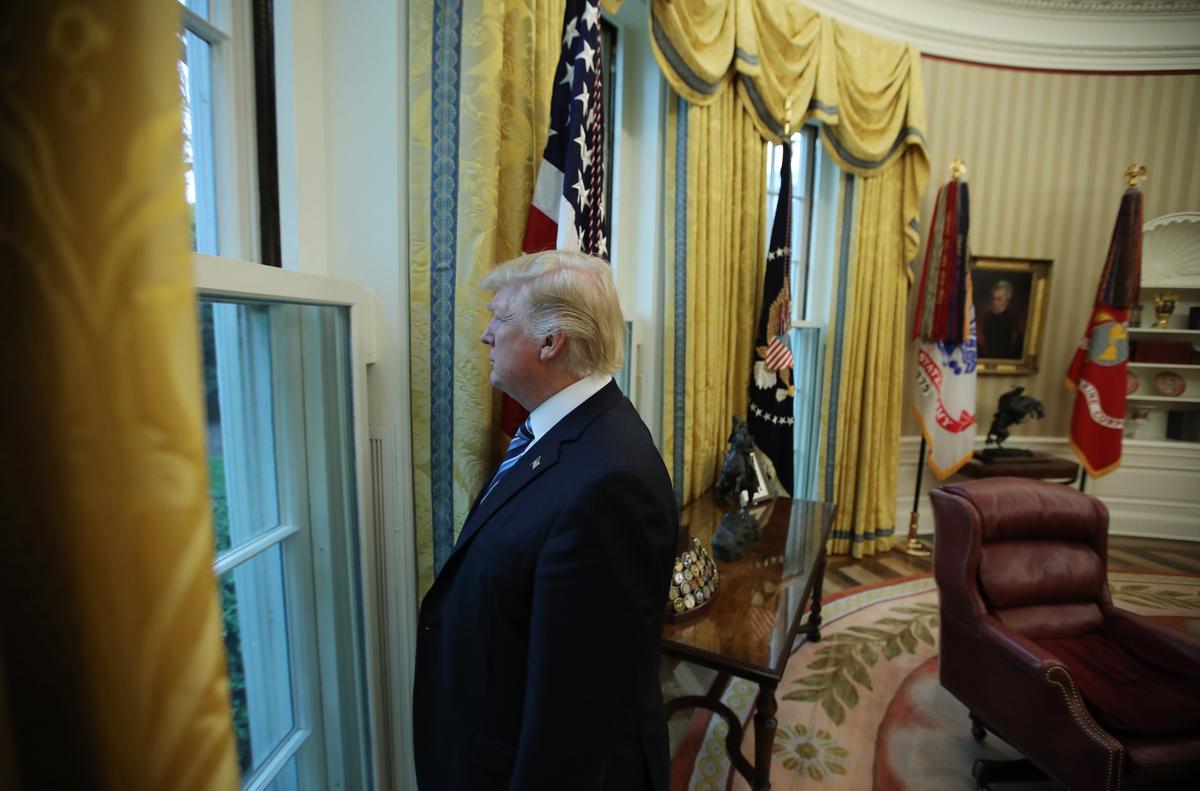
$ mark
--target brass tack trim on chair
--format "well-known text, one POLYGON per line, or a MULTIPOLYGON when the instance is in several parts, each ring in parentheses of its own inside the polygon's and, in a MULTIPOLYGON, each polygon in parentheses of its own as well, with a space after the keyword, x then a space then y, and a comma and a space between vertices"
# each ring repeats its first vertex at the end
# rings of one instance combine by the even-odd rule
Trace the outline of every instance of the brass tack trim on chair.
POLYGON ((1097 728, 1084 708, 1082 702, 1069 671, 1063 665, 1053 665, 1045 671, 1045 681, 1058 687, 1062 690, 1072 717, 1094 740, 1108 751, 1108 758, 1106 769, 1105 791, 1119 791, 1123 763, 1124 751, 1120 744, 1116 744, 1097 728), (1066 680, 1065 684, 1052 677, 1059 670, 1066 680), (1114 785, 1113 761, 1115 756, 1117 763, 1116 785, 1114 785))

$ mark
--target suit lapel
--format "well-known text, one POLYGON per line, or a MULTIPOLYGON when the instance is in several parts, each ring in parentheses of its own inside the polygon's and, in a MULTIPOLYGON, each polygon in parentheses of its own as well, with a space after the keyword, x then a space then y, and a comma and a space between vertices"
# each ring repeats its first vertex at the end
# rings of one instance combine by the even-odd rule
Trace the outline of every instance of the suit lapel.
POLYGON ((577 439, 595 418, 615 405, 623 397, 615 382, 611 382, 566 416, 547 433, 533 444, 486 498, 476 502, 465 522, 447 565, 500 507, 530 484, 558 461, 564 445, 577 439))

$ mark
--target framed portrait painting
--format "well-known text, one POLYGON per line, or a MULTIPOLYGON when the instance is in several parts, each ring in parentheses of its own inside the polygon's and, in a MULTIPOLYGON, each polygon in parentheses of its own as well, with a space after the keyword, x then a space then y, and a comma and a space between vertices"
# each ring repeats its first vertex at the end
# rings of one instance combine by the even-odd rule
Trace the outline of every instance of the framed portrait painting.
POLYGON ((978 347, 977 371, 982 374, 1021 375, 1037 373, 1038 369, 1050 277, 1051 260, 971 256, 971 268, 978 347))

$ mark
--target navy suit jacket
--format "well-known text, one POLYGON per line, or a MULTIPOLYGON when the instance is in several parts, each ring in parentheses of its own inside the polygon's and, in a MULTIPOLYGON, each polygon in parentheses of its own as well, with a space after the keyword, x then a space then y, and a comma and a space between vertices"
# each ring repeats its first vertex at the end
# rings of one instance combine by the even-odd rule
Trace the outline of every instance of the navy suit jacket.
POLYGON ((536 441, 494 489, 468 516, 456 545, 421 605, 414 691, 414 736, 418 782, 422 791, 500 789, 666 789, 669 771, 667 738, 658 673, 663 614, 677 539, 678 515, 668 474, 646 427, 617 386, 610 382, 536 441))

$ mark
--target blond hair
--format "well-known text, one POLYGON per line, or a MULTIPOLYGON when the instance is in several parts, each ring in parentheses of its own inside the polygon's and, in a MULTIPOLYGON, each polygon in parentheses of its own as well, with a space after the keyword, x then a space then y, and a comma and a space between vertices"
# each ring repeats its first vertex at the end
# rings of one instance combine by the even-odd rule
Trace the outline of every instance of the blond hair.
POLYGON ((602 260, 580 252, 552 250, 523 256, 499 265, 483 279, 482 288, 493 292, 510 285, 516 286, 518 314, 527 332, 533 337, 544 337, 562 330, 570 340, 566 347, 564 363, 568 370, 581 377, 599 373, 613 374, 620 369, 624 358, 625 325, 609 265, 602 260))

